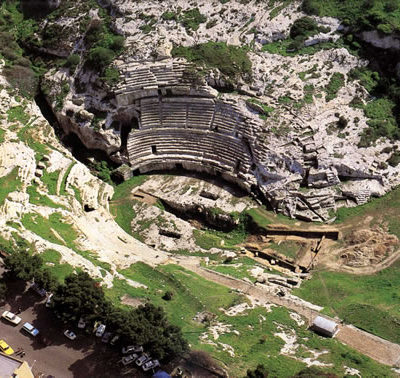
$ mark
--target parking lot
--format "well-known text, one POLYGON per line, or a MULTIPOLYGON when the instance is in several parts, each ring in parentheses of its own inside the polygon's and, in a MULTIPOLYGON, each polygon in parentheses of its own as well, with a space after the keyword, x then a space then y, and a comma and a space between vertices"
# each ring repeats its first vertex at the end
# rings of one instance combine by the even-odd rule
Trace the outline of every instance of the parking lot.
POLYGON ((26 354, 23 359, 27 361, 35 374, 43 373, 44 377, 52 376, 57 377, 121 377, 132 376, 139 377, 144 375, 133 367, 123 368, 120 362, 121 356, 118 349, 108 344, 102 343, 100 339, 77 328, 77 324, 65 325, 53 316, 51 309, 45 307, 45 300, 31 290, 26 290, 24 282, 10 282, 7 301, 0 309, 1 313, 6 310, 16 313, 20 307, 22 312, 17 315, 23 319, 17 327, 2 318, 0 322, 0 338, 4 339, 14 350, 22 348, 26 354), (24 322, 31 322, 40 332, 39 336, 33 337, 21 329, 24 322), (77 334, 77 338, 73 342, 62 334, 67 329, 73 330, 77 334))

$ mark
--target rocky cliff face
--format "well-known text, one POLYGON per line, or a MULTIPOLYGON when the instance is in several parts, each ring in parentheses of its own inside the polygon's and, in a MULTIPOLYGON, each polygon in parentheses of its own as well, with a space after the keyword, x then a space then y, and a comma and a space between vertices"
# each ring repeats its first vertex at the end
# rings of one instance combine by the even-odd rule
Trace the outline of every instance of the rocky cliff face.
POLYGON ((61 257, 60 263, 66 262, 76 268, 88 271, 92 276, 102 279, 109 287, 117 275, 116 266, 128 266, 139 259, 137 253, 143 253, 151 258, 154 264, 155 252, 124 232, 115 222, 108 210, 108 204, 114 192, 112 187, 92 175, 87 167, 73 158, 71 154, 57 139, 52 128, 43 117, 39 109, 34 102, 22 98, 14 93, 3 77, 0 70, 0 107, 2 115, 0 119, 0 241, 22 238, 32 245, 37 252, 56 251, 61 257))
MULTIPOLYGON (((98 73, 86 65, 85 31, 75 31, 76 42, 69 50, 82 58, 75 68, 54 69, 48 72, 42 84, 48 99, 66 133, 75 133, 88 148, 103 149, 115 162, 128 164, 142 172, 180 167, 218 174, 251 190, 259 189, 275 209, 290 216, 319 221, 329 221, 338 206, 352 206, 364 203, 372 196, 380 196, 399 183, 399 168, 388 165, 387 161, 398 144, 382 139, 369 148, 358 148, 360 137, 368 122, 362 110, 352 106, 355 100, 364 104, 371 99, 364 88, 348 74, 353 68, 366 66, 366 62, 350 53, 338 43, 340 26, 337 20, 326 18, 316 20, 325 31, 306 40, 307 47, 330 41, 330 48, 313 50, 305 55, 287 54, 283 56, 263 47, 266 43, 286 39, 293 21, 303 16, 296 2, 279 9, 254 1, 245 5, 232 1, 225 4, 199 1, 194 5, 181 1, 134 3, 116 0, 102 3, 111 11, 113 29, 126 37, 125 53, 112 63, 121 76, 118 85, 107 85, 98 73), (233 87, 226 94, 226 77, 216 68, 209 68, 205 74, 181 59, 171 57, 172 45, 190 46, 211 41, 239 45, 250 44, 252 48, 248 55, 252 63, 250 76, 236 76, 233 87), (193 138, 205 141, 193 146, 188 141, 193 138), (167 140, 175 147, 174 151, 163 144, 167 140), (222 157, 225 150, 230 151, 230 156, 222 157), (206 155, 205 148, 211 148, 210 156, 206 155), (217 126, 218 116, 222 122, 217 126)), ((71 26, 79 16, 66 14, 56 22, 71 26)), ((86 26, 99 19, 99 10, 90 10, 86 26)))

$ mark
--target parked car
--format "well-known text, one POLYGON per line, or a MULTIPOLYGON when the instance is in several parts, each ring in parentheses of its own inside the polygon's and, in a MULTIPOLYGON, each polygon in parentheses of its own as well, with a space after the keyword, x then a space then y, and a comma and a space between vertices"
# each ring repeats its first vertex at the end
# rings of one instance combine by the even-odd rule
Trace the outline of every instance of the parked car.
POLYGON ((16 325, 18 325, 21 321, 22 319, 13 313, 8 311, 4 311, 2 315, 2 319, 3 318, 8 321, 16 325))
POLYGON ((71 340, 75 340, 77 336, 76 335, 75 333, 69 330, 66 330, 64 333, 65 336, 71 340))
POLYGON ((54 294, 50 294, 47 299, 45 305, 45 306, 49 308, 50 306, 51 308, 51 302, 53 295, 54 294))
POLYGON ((145 363, 144 363, 142 367, 143 371, 147 371, 151 369, 154 369, 160 366, 160 364, 158 360, 150 360, 145 363))
POLYGON ((143 355, 139 357, 136 361, 136 365, 139 366, 141 366, 146 362, 151 359, 147 354, 143 354, 143 355))
POLYGON ((104 343, 108 343, 110 340, 112 336, 112 333, 110 332, 105 332, 101 340, 104 343))
POLYGON ((29 333, 29 334, 33 336, 37 336, 39 334, 39 330, 38 330, 31 324, 27 322, 23 325, 22 329, 29 333))
POLYGON ((132 355, 124 356, 121 361, 124 366, 125 366, 130 364, 135 361, 138 357, 138 355, 136 354, 130 354, 132 355))
POLYGON ((15 352, 14 351, 4 340, 0 340, 0 348, 1 352, 5 353, 7 355, 11 355, 15 352))
POLYGON ((46 290, 43 290, 45 289, 39 287, 36 283, 32 283, 30 287, 33 290, 38 294, 43 297, 45 297, 47 294, 46 290))
POLYGON ((122 354, 138 353, 142 353, 143 352, 143 348, 142 346, 134 345, 129 345, 131 346, 123 347, 122 350, 122 354))
POLYGON ((115 335, 111 340, 110 343, 111 345, 115 345, 119 339, 120 337, 119 335, 115 335))
POLYGON ((82 318, 80 318, 78 322, 78 328, 80 329, 84 329, 86 327, 86 323, 84 319, 82 318))
POLYGON ((102 337, 105 331, 106 327, 104 324, 100 324, 97 329, 96 332, 96 337, 102 337))

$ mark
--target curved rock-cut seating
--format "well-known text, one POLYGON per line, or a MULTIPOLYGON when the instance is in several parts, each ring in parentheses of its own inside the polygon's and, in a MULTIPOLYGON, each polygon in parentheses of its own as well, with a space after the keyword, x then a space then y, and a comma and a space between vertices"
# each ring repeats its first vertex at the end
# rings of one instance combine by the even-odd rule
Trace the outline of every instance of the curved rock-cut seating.
POLYGON ((160 104, 158 98, 152 98, 142 99, 140 103, 141 113, 141 129, 154 128, 161 126, 160 109, 160 104))
POLYGON ((121 66, 120 69, 123 73, 124 81, 116 91, 117 95, 150 88, 155 88, 176 85, 184 81, 183 79, 184 73, 188 65, 179 61, 167 61, 169 62, 157 63, 129 64, 125 66, 121 66))
POLYGON ((215 112, 213 122, 211 128, 219 132, 230 135, 235 135, 239 130, 244 128, 244 119, 236 109, 231 105, 226 103, 218 102, 215 108, 215 112))
POLYGON ((141 166, 151 165, 156 166, 157 162, 161 164, 169 162, 181 163, 185 161, 201 165, 205 168, 216 168, 221 171, 229 172, 236 175, 240 173, 245 174, 249 171, 251 163, 251 159, 245 146, 238 139, 224 135, 208 131, 173 128, 163 128, 159 129, 140 130, 131 133, 128 140, 128 152, 132 164, 132 168, 141 170, 141 166))
POLYGON ((160 104, 161 118, 162 116, 161 123, 161 127, 180 127, 185 128, 186 126, 187 110, 187 106, 185 102, 181 102, 177 101, 179 99, 174 99, 164 98, 160 104))
POLYGON ((200 99, 203 101, 198 101, 199 99, 193 99, 197 101, 195 102, 188 104, 187 115, 187 128, 204 129, 208 129, 211 127, 211 123, 214 115, 215 106, 213 100, 204 99, 200 99))

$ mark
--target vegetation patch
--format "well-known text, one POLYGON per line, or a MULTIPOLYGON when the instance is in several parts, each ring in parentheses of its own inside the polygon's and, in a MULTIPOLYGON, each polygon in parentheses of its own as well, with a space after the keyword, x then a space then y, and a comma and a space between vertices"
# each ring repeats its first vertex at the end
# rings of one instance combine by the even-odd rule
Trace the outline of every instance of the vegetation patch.
POLYGON ((337 97, 337 94, 339 90, 343 87, 345 83, 344 76, 343 74, 336 72, 332 75, 332 76, 329 82, 325 88, 326 93, 326 100, 327 102, 332 100, 337 97))
POLYGON ((61 170, 57 170, 53 172, 49 172, 46 170, 44 170, 43 175, 41 178, 41 180, 46 186, 50 195, 57 195, 57 186, 58 178, 60 174, 61 170))
POLYGON ((71 225, 63 221, 61 213, 54 213, 50 215, 48 219, 41 216, 42 215, 29 213, 23 215, 21 221, 25 228, 35 233, 44 239, 54 243, 68 246, 70 248, 75 249, 74 241, 76 240, 77 236, 76 232, 71 225), (52 230, 56 231, 57 235, 52 231, 52 230))
POLYGON ((240 47, 234 46, 221 42, 214 42, 210 41, 210 42, 187 47, 183 46, 177 46, 173 48, 172 53, 173 56, 180 56, 186 58, 189 62, 193 62, 197 65, 206 67, 207 68, 215 68, 220 69, 221 73, 232 79, 239 75, 251 75, 251 62, 247 54, 248 50, 246 47, 240 47))
POLYGON ((62 265, 60 262, 61 258, 61 254, 56 250, 48 249, 41 253, 40 256, 44 263, 50 267, 52 273, 59 283, 63 283, 65 278, 66 277, 74 272, 74 268, 71 265, 63 263, 62 265))
POLYGON ((65 208, 64 206, 54 203, 48 196, 41 194, 37 191, 37 186, 33 185, 32 185, 27 188, 27 192, 29 195, 29 202, 36 205, 49 207, 54 208, 65 208))
POLYGON ((336 315, 356 326, 396 343, 400 343, 400 334, 398 325, 400 321, 400 314, 399 310, 400 302, 400 277, 399 273, 400 262, 396 262, 392 266, 373 275, 356 275, 323 271, 314 273, 312 279, 305 281, 299 289, 295 289, 294 294, 299 296, 313 303, 324 306, 324 312, 332 315, 336 315))
POLYGON ((112 289, 107 289, 106 294, 114 303, 121 306, 120 299, 126 294, 132 297, 149 300, 154 304, 163 308, 166 312, 172 324, 181 327, 185 337, 192 344, 199 344, 198 336, 205 325, 193 321, 193 317, 199 312, 206 310, 214 313, 218 313, 220 307, 228 307, 237 300, 241 296, 230 292, 229 288, 215 284, 202 278, 199 276, 176 265, 167 265, 155 269, 143 263, 136 263, 127 268, 118 272, 132 280, 146 285, 148 289, 142 288, 135 288, 131 286, 124 280, 114 279, 114 285, 112 289), (166 301, 162 298, 166 291, 174 293, 170 301, 166 301))
POLYGON ((232 231, 228 232, 217 231, 213 230, 194 230, 193 235, 195 239, 195 243, 201 248, 208 250, 212 248, 227 249, 237 249, 237 245, 245 241, 247 237, 246 225, 242 221, 237 228, 232 231))
POLYGON ((20 189, 22 184, 18 177, 19 167, 15 167, 8 175, 1 177, 0 178, 0 205, 4 204, 6 198, 7 198, 8 194, 15 191, 20 189))
POLYGON ((246 278, 252 281, 255 281, 255 277, 251 275, 250 270, 259 265, 256 261, 248 257, 240 257, 232 259, 227 259, 221 264, 216 265, 210 264, 205 267, 214 271, 236 278, 241 279, 246 278))
POLYGON ((394 113, 396 105, 393 101, 386 97, 384 97, 368 102, 364 107, 365 116, 369 118, 368 123, 368 128, 364 129, 361 135, 360 141, 358 147, 368 147, 372 143, 381 137, 386 137, 392 139, 400 139, 400 132, 394 113))
POLYGON ((283 241, 280 243, 270 243, 268 247, 287 257, 292 259, 296 259, 297 255, 297 253, 299 250, 299 244, 293 241, 283 241))
POLYGON ((400 5, 397 1, 389 0, 381 0, 375 1, 365 0, 353 1, 327 0, 322 2, 318 0, 303 0, 302 9, 306 14, 313 14, 321 17, 326 16, 338 18, 342 20, 344 24, 352 27, 352 29, 358 31, 376 29, 384 33, 389 34, 400 30, 400 5))
POLYGON ((131 196, 131 192, 133 188, 142 184, 147 178, 147 176, 135 176, 115 187, 114 195, 110 204, 110 213, 114 216, 117 223, 124 231, 131 235, 132 235, 132 231, 131 226, 132 221, 136 215, 133 209, 133 204, 135 200, 131 196))

